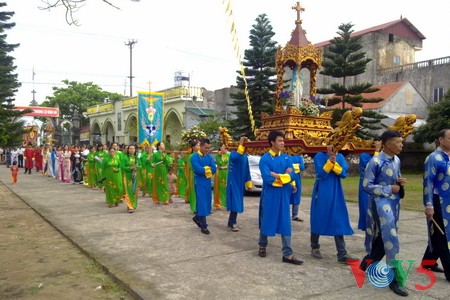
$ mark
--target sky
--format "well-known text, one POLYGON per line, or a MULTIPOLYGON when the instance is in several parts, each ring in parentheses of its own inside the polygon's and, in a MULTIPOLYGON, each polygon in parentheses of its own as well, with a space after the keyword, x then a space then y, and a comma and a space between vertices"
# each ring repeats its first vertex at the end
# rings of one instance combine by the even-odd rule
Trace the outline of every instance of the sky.
MULTIPOLYGON (((132 50, 133 96, 139 91, 156 91, 174 87, 174 72, 181 71, 189 73, 191 78, 190 86, 203 87, 211 91, 236 84, 236 72, 239 68, 230 33, 231 23, 227 20, 222 0, 112 0, 108 0, 121 9, 116 9, 99 0, 88 0, 74 15, 80 26, 66 24, 65 11, 62 7, 46 10, 38 9, 46 5, 40 0, 2 0, 7 4, 2 11, 15 11, 12 21, 17 24, 13 29, 6 31, 8 43, 20 43, 20 47, 10 54, 14 57, 19 81, 22 85, 16 94, 15 104, 19 106, 29 105, 33 98, 32 90, 36 90, 35 99, 39 104, 54 93, 51 87, 63 87, 61 81, 66 79, 80 83, 93 82, 104 90, 129 96, 130 48, 124 44, 131 40, 137 41, 132 50)), ((308 40, 313 44, 332 39, 342 23, 353 23, 355 32, 361 30, 395 20, 401 17, 407 18, 426 38, 423 42, 423 49, 416 54, 416 62, 450 55, 450 0, 423 1, 395 0, 362 1, 358 0, 304 0, 300 2, 305 9, 301 16, 308 40)), ((289 40, 291 31, 295 28, 296 13, 292 8, 297 2, 293 0, 231 0, 232 19, 235 23, 242 58, 244 50, 249 48, 249 35, 257 16, 265 12, 275 33, 274 40, 283 47, 289 40)))

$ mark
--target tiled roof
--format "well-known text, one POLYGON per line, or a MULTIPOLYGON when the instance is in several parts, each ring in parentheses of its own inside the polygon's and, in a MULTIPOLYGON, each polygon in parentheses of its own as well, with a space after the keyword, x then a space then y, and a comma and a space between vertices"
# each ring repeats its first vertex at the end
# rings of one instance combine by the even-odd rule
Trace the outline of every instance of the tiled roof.
POLYGON ((215 111, 214 109, 208 108, 204 108, 190 107, 186 107, 185 110, 190 112, 196 115, 201 116, 206 116, 213 115, 215 111))
MULTIPOLYGON (((380 31, 384 31, 389 33, 393 33, 401 36, 404 35, 411 37, 414 37, 421 40, 426 39, 424 35, 406 18, 402 18, 396 20, 365 29, 360 31, 353 32, 350 37, 360 36, 372 32, 380 31)), ((329 40, 318 43, 313 46, 317 47, 323 47, 329 45, 330 41, 329 40)))
MULTIPOLYGON (((371 99, 380 98, 385 99, 381 101, 374 103, 362 103, 362 109, 365 110, 378 109, 396 93, 400 88, 404 86, 407 82, 397 82, 381 85, 375 85, 371 87, 376 88, 380 90, 372 93, 362 93, 361 96, 366 99, 371 99)), ((341 108, 343 103, 338 103, 336 104, 329 108, 341 108)), ((348 109, 352 108, 352 105, 346 103, 345 106, 348 109)))

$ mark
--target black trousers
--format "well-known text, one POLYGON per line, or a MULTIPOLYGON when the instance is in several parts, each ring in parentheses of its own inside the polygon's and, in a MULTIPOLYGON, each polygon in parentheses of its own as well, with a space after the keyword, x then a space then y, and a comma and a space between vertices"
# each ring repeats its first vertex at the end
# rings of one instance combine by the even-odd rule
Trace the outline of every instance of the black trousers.
POLYGON ((18 166, 19 168, 23 168, 24 166, 24 158, 23 154, 21 155, 20 153, 18 156, 18 166))
MULTIPOLYGON (((437 261, 437 259, 440 259, 445 272, 446 279, 450 281, 450 254, 448 246, 447 238, 445 232, 440 201, 438 195, 433 195, 433 199, 434 213, 433 218, 442 230, 444 230, 444 235, 440 233, 440 232, 432 222, 429 222, 428 227, 428 231, 433 226, 432 234, 430 235, 430 239, 433 251, 432 252, 430 248, 429 244, 426 249, 422 260, 430 260, 437 261)), ((434 264, 437 265, 437 263, 434 264)))
MULTIPOLYGON (((375 225, 377 230, 373 232, 378 231, 378 234, 372 242, 371 252, 365 256, 361 262, 360 267, 365 272, 367 268, 370 264, 369 261, 378 262, 382 260, 385 255, 385 251, 384 246, 381 229, 380 220, 377 211, 375 202, 371 200, 372 214, 374 219, 375 225)), ((394 268, 395 275, 391 285, 398 285, 398 280, 402 274, 400 273, 394 268)), ((404 282, 404 280, 401 281, 404 282)))

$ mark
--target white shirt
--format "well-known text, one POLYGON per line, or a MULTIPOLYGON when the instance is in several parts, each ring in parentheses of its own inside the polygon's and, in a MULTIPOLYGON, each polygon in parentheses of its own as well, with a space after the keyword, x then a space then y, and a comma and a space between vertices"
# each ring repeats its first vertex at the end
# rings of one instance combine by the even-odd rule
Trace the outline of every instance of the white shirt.
POLYGON ((11 153, 11 157, 14 161, 18 156, 18 150, 12 150, 11 153))

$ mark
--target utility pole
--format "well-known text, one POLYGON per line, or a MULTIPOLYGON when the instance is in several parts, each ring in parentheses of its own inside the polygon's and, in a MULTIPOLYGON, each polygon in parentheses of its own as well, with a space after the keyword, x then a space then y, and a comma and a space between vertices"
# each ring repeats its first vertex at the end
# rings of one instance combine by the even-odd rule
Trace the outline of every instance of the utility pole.
POLYGON ((129 47, 130 51, 130 77, 129 75, 130 83, 130 99, 132 96, 132 78, 133 80, 132 71, 132 50, 134 46, 137 42, 137 40, 131 39, 132 40, 128 40, 128 42, 125 42, 125 45, 129 47))

